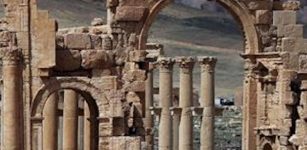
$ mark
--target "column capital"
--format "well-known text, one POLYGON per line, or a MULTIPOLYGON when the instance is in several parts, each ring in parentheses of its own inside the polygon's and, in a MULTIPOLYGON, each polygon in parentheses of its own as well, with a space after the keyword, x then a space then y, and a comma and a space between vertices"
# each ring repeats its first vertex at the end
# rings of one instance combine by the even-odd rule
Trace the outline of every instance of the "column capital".
POLYGON ((152 70, 156 69, 157 65, 157 62, 149 62, 148 65, 148 71, 154 71, 152 70))
POLYGON ((159 59, 158 57, 157 63, 161 69, 172 69, 175 62, 173 58, 167 57, 160 57, 159 59))
POLYGON ((21 50, 16 47, 12 47, 14 48, 7 48, 1 49, 2 57, 4 66, 5 65, 17 65, 20 60, 21 60, 21 56, 22 56, 21 50))
POLYGON ((198 62, 200 65, 202 67, 206 70, 210 72, 214 72, 214 68, 215 68, 217 62, 217 58, 208 56, 201 56, 199 57, 198 58, 198 62))
POLYGON ((197 57, 197 58, 200 65, 209 65, 215 67, 215 66, 217 62, 217 58, 216 57, 204 56, 201 56, 197 57))
POLYGON ((184 57, 176 57, 176 63, 178 63, 180 68, 187 69, 191 69, 193 68, 196 61, 195 62, 195 57, 190 56, 186 57, 182 56, 184 57))

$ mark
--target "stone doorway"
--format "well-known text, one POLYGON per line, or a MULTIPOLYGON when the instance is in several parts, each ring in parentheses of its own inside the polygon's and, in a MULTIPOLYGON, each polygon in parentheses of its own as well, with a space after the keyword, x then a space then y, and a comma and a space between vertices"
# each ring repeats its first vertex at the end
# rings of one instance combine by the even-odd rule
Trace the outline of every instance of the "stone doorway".
MULTIPOLYGON (((158 43, 163 45, 163 55, 166 57, 171 57, 175 59, 179 56, 183 56, 187 57, 192 56, 205 56, 207 55, 215 57, 218 59, 215 69, 215 98, 226 98, 230 100, 234 95, 236 88, 242 87, 244 77, 244 59, 239 56, 244 50, 244 40, 241 32, 240 25, 236 23, 232 16, 228 16, 224 18, 218 18, 225 21, 216 21, 214 26, 224 26, 224 31, 217 31, 212 29, 209 24, 207 26, 205 20, 215 19, 214 17, 210 17, 211 12, 203 12, 207 16, 185 19, 177 18, 169 14, 168 6, 167 6, 164 11, 160 12, 149 33, 150 33, 148 43, 158 43), (205 45, 211 43, 203 40, 208 37, 199 34, 206 34, 207 30, 212 30, 212 34, 216 34, 215 38, 226 36, 222 34, 231 34, 238 41, 236 48, 231 49, 216 46, 215 48, 205 45), (171 24, 166 21, 160 21, 165 19, 163 18, 170 18, 177 21, 177 25, 167 30, 159 23, 171 24), (179 37, 182 36, 186 36, 190 39, 185 39, 179 37), (181 31, 183 30, 188 30, 188 32, 181 31), (198 24, 192 24, 196 21, 198 24), (216 48, 220 50, 211 50, 216 48), (227 25, 232 27, 227 28, 227 25), (181 28, 177 26, 184 26, 181 28), (236 50, 237 47, 240 50, 236 50), (200 42, 204 41, 203 44, 200 42)), ((235 123, 228 124, 228 118, 233 117, 226 113, 230 113, 235 114, 240 112, 242 106, 225 110, 225 113, 220 113, 223 108, 221 105, 216 105, 219 112, 216 116, 216 126, 215 135, 216 149, 231 148, 241 149, 242 125, 242 115, 240 114, 234 116, 235 123)), ((193 107, 201 106, 199 101, 200 97, 200 85, 201 81, 200 76, 201 70, 196 59, 193 69, 193 107)), ((180 91, 180 68, 178 63, 174 65, 173 72, 173 88, 174 98, 178 100, 173 103, 173 107, 178 107, 180 91)), ((194 120, 194 149, 200 148, 200 139, 201 117, 195 115, 194 120)), ((154 84, 155 88, 159 89, 159 76, 158 67, 154 72, 154 84)), ((173 135, 173 148, 178 150, 178 138, 174 138, 177 136, 178 132, 173 135)), ((173 123, 173 131, 178 129, 178 122, 173 123)), ((156 126, 156 147, 158 144, 158 131, 156 126)), ((179 6, 171 4, 169 7, 175 8, 179 6)), ((155 101, 157 106, 159 99, 157 95, 155 101)), ((178 116, 173 116, 173 120, 178 120, 178 116)), ((241 97, 243 97, 243 92, 241 92, 241 97)), ((220 7, 217 3, 215 5, 220 7)), ((185 9, 183 8, 179 7, 179 9, 185 9)))
POLYGON ((82 82, 71 79, 54 79, 51 83, 41 89, 34 100, 32 112, 33 116, 31 119, 32 129, 32 149, 46 149, 50 148, 59 149, 77 149, 81 150, 94 149, 98 149, 99 133, 99 110, 97 102, 92 95, 100 97, 100 96, 104 97, 105 96, 95 94, 95 90, 83 90, 79 88, 89 86, 82 84, 82 82))
POLYGON ((84 150, 89 148, 94 149, 98 147, 98 129, 97 114, 93 114, 93 111, 89 110, 89 106, 84 97, 77 92, 72 90, 67 89, 65 90, 60 90, 53 93, 49 96, 44 107, 43 114, 43 134, 42 145, 43 149, 73 149, 84 150))

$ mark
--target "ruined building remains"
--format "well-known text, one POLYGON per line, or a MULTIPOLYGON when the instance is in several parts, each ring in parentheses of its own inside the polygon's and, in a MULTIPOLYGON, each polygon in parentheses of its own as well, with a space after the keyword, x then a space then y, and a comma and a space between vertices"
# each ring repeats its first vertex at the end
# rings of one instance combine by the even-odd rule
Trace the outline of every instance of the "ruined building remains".
MULTIPOLYGON (((37 9, 36 0, 3 0, 5 11, 5 18, 1 19, 0 44, 0 50, 3 63, 3 72, 1 122, 1 150, 40 150, 57 149, 59 136, 62 140, 62 148, 66 150, 76 150, 78 146, 77 138, 78 118, 83 117, 83 149, 114 150, 126 150, 153 149, 153 116, 158 117, 159 131, 159 150, 168 150, 172 149, 193 150, 192 136, 193 116, 202 116, 201 131, 201 150, 212 150, 214 143, 214 69, 217 59, 210 57, 183 57, 171 58, 160 56, 161 48, 159 44, 148 44, 147 39, 150 28, 158 13, 173 1, 169 0, 107 0, 108 17, 105 25, 99 19, 95 19, 90 26, 64 29, 58 29, 58 24, 46 11, 37 9), (192 102, 192 70, 197 67, 201 67, 200 100, 200 106, 194 106, 192 102), (180 67, 180 80, 179 105, 172 105, 172 70, 175 65, 180 67), (159 106, 153 106, 153 69, 159 70, 159 106), (177 136, 172 137, 172 116, 180 117, 177 136), (63 135, 57 135, 58 117, 62 117, 63 127, 63 135)), ((244 34, 245 48, 242 57, 245 61, 245 67, 243 115, 243 137, 242 142, 244 150, 297 150, 307 150, 307 40, 303 38, 303 25, 297 24, 297 12, 300 8, 300 3, 294 0, 289 1, 269 0, 215 0, 231 13, 241 26, 244 34)))

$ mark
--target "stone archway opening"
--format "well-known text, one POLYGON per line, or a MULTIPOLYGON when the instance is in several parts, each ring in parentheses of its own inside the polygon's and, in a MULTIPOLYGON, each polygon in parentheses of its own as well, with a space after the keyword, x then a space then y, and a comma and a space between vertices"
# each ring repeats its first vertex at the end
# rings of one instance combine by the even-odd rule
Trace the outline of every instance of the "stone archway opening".
POLYGON ((71 89, 62 89, 52 93, 48 98, 44 106, 43 110, 42 133, 42 145, 43 149, 51 148, 56 149, 78 149, 82 150, 89 149, 94 149, 98 147, 98 124, 97 120, 98 114, 98 107, 94 105, 89 102, 94 100, 89 94, 83 92, 79 92, 71 89))
MULTIPOLYGON (((163 45, 164 55, 168 57, 185 56, 214 56, 218 58, 216 69, 216 93, 217 105, 222 108, 221 102, 225 105, 232 105, 234 98, 239 99, 237 102, 240 107, 227 109, 224 115, 216 117, 217 130, 215 139, 217 144, 215 149, 234 148, 241 148, 242 124, 242 120, 241 109, 243 101, 243 88, 242 86, 244 78, 244 60, 240 58, 240 54, 245 51, 245 37, 242 32, 241 25, 237 23, 235 18, 224 8, 216 2, 212 2, 211 4, 222 11, 218 13, 214 13, 204 10, 199 10, 185 6, 176 4, 172 4, 160 12, 153 24, 149 32, 148 39, 148 43, 158 43, 163 45), (236 118, 235 124, 227 125, 231 117, 236 118), (230 134, 230 125, 235 128, 230 134), (226 113, 232 113, 232 116, 226 113)), ((199 96, 199 84, 201 80, 199 74, 201 73, 200 68, 195 65, 193 76, 193 99, 195 106, 199 106, 198 102, 199 96)), ((178 104, 179 98, 180 83, 179 79, 180 69, 179 65, 174 65, 173 82, 174 90, 173 92, 175 101, 173 105, 178 104)), ((199 147, 200 143, 199 134, 201 121, 196 118, 194 128, 194 147, 199 147)), ((154 81, 159 81, 159 73, 155 73, 154 81)), ((159 82, 154 82, 154 85, 158 90, 159 82)), ((173 125, 173 130, 178 130, 177 125, 173 125)), ((155 104, 158 105, 158 99, 155 104)), ((156 137, 159 135, 156 131, 156 137)), ((175 116, 172 120, 176 120, 175 116)), ((179 136, 174 134, 174 137, 179 136)))
POLYGON ((31 107, 31 133, 32 149, 38 149, 54 147, 54 149, 63 149, 67 148, 76 149, 98 149, 98 141, 99 136, 98 121, 102 111, 98 106, 101 106, 101 102, 105 102, 105 95, 102 93, 92 85, 85 81, 80 79, 68 78, 61 78, 59 79, 53 79, 45 83, 36 94, 31 107))

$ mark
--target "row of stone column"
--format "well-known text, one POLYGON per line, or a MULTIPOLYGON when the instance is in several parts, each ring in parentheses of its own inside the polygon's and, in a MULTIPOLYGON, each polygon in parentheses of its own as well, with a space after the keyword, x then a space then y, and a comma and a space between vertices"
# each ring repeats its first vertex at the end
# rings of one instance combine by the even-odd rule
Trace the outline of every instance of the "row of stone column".
MULTIPOLYGON (((152 117, 150 113, 150 109, 160 117, 159 128, 159 150, 171 150, 169 149, 189 150, 193 149, 193 112, 202 116, 201 135, 201 150, 214 150, 214 74, 214 70, 217 59, 210 57, 198 57, 197 60, 193 57, 179 57, 175 59, 165 57, 158 60, 158 66, 160 71, 159 76, 159 107, 152 108, 153 100, 153 94, 152 90, 153 86, 153 82, 152 71, 149 70, 146 88, 146 108, 147 112, 146 114, 147 122, 145 125, 145 129, 152 129, 153 125, 152 117), (201 107, 193 107, 193 68, 196 63, 200 65, 201 69, 200 98, 201 107), (180 70, 180 80, 179 107, 173 107, 173 85, 173 67, 175 63, 178 63, 180 70), (178 132, 173 129, 177 126, 172 124, 173 121, 178 120, 179 116, 179 122, 178 133, 174 133, 178 136, 173 136, 174 132, 178 132)), ((153 149, 153 140, 151 135, 147 135, 146 138, 148 149, 153 149)))
MULTIPOLYGON (((72 90, 65 90, 64 93, 63 121, 63 150, 74 150, 78 149, 78 124, 79 124, 78 120, 79 116, 78 107, 79 98, 78 97, 78 93, 72 90)), ((43 150, 54 150, 58 149, 58 131, 59 125, 58 104, 59 98, 58 93, 53 93, 55 94, 50 95, 46 104, 45 105, 43 115, 44 118, 43 123, 43 150)), ((84 113, 83 136, 83 150, 91 150, 90 143, 90 124, 89 120, 90 116, 88 105, 85 101, 84 104, 84 113)))

